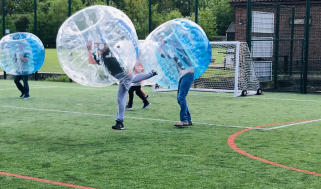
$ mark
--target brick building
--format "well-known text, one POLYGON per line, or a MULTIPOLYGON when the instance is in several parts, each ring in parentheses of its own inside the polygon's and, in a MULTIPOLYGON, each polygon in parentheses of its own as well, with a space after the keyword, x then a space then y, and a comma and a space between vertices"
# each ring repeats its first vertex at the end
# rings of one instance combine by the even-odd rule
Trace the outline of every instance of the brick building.
MULTIPOLYGON (((306 0, 251 0, 252 23, 251 32, 252 46, 251 51, 254 60, 262 60, 271 62, 271 67, 276 63, 275 54, 278 56, 277 62, 278 60, 277 74, 283 79, 287 77, 289 81, 296 82, 301 82, 295 80, 295 74, 302 75, 302 71, 304 43, 306 6, 306 0), (277 33, 279 33, 278 50, 276 51, 275 40, 277 37, 277 33), (277 14, 278 6, 280 4, 280 15, 278 20, 277 14), (294 25, 292 22, 292 15, 294 15, 294 25), (279 32, 276 31, 278 22, 279 32)), ((308 60, 308 81, 309 85, 314 87, 317 86, 321 88, 321 60, 321 50, 320 46, 321 42, 321 0, 311 0, 310 17, 309 53, 308 60), (318 77, 313 77, 318 74, 318 77)), ((245 42, 246 40, 247 12, 247 0, 231 0, 230 4, 235 7, 235 40, 245 42)))

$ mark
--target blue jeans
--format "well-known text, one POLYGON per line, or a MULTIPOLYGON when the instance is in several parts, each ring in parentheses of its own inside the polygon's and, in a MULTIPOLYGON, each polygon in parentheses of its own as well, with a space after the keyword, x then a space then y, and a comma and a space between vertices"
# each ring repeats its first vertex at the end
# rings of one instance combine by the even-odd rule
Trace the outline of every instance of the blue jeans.
POLYGON ((180 115, 180 120, 184 122, 190 122, 191 120, 191 118, 189 110, 187 104, 186 97, 194 80, 194 74, 186 73, 188 74, 186 74, 180 78, 179 83, 179 85, 177 93, 177 101, 181 108, 180 115))
POLYGON ((15 76, 14 77, 14 81, 17 87, 21 92, 21 93, 26 95, 29 96, 29 90, 28 79, 29 75, 17 75, 15 76), (20 82, 20 80, 23 80, 23 84, 24 84, 23 86, 20 82))

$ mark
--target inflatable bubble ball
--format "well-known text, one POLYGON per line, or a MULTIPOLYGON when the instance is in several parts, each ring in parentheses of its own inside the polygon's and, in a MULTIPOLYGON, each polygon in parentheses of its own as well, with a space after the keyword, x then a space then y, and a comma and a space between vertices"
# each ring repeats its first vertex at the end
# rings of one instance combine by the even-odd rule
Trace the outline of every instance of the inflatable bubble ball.
POLYGON ((39 70, 42 66, 44 62, 45 54, 44 47, 40 39, 36 36, 30 33, 24 32, 16 32, 18 33, 13 33, 5 36, 1 39, 0 44, 0 66, 3 70, 9 74, 14 75, 28 75, 33 73, 39 70))
POLYGON ((74 81, 82 85, 97 87, 107 86, 113 84, 130 73, 138 59, 138 38, 133 24, 129 18, 121 11, 115 8, 108 6, 98 5, 89 7, 79 11, 67 19, 60 28, 56 38, 57 50, 59 61, 65 73, 74 81))
POLYGON ((185 74, 190 72, 194 72, 194 80, 201 76, 209 66, 211 60, 212 52, 209 41, 205 33, 201 27, 192 21, 185 19, 173 19, 159 26, 151 33, 148 36, 141 47, 141 54, 140 59, 147 73, 153 69, 157 71, 158 75, 152 78, 157 83, 164 88, 171 89, 177 89, 180 77, 185 74))

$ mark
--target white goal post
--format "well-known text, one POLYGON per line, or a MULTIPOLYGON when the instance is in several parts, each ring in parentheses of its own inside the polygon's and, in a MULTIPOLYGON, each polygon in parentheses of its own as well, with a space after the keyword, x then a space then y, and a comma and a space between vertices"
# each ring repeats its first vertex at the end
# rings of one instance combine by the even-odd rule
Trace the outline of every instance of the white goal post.
MULTIPOLYGON (((243 42, 233 41, 224 41, 222 42, 210 42, 212 49, 212 59, 210 64, 207 69, 199 78, 194 81, 192 86, 190 90, 195 91, 229 92, 234 93, 234 97, 250 95, 261 94, 262 93, 257 75, 255 72, 254 65, 247 43, 243 42)), ((153 85, 153 92, 171 91, 169 89, 165 89, 157 85, 153 85)))

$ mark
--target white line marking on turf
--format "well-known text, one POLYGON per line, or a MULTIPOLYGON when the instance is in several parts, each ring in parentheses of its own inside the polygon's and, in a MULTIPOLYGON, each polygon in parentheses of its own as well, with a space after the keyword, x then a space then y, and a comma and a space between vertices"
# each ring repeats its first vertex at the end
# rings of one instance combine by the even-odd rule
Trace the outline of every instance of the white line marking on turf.
MULTIPOLYGON (((261 96, 259 97, 250 96, 241 99, 252 99, 271 100, 275 100, 286 101, 290 101, 309 102, 316 102, 321 103, 321 101, 317 100, 307 100, 293 99, 289 99, 271 98, 265 98, 261 96)), ((203 93, 198 91, 190 91, 189 95, 192 96, 205 96, 212 97, 231 98, 235 98, 234 96, 230 96, 214 95, 218 93, 213 92, 211 95, 204 95, 204 91, 203 93), (194 93, 199 93, 197 94, 192 94, 194 93)), ((118 91, 116 90, 104 89, 100 88, 102 89, 91 87, 86 88, 82 87, 62 87, 54 86, 50 86, 48 87, 56 88, 76 89, 91 90, 99 90, 114 91, 118 91)), ((158 94, 167 94, 176 95, 177 92, 175 91, 169 91, 167 92, 158 92, 158 94)), ((14 84, 6 84, 0 83, 0 85, 13 85, 14 87, 14 84)), ((43 86, 47 87, 49 86, 47 85, 36 85, 39 86, 43 86)))
MULTIPOLYGON (((54 86, 48 86, 50 87, 46 86, 48 87, 31 87, 31 89, 38 89, 51 88, 57 88, 54 86)), ((4 91, 2 90, 17 90, 17 88, 10 88, 8 89, 0 89, 0 90, 4 91)))
POLYGON ((293 99, 286 99, 272 98, 264 98, 254 97, 250 97, 250 99, 257 99, 270 100, 274 100, 289 101, 293 101, 308 102, 321 102, 321 101, 315 100, 307 100, 293 99))
MULTIPOLYGON (((252 99, 269 100, 274 100, 287 101, 291 101, 308 102, 316 102, 321 103, 321 101, 317 100, 308 100, 292 99, 288 99, 272 98, 256 97, 249 96, 241 99, 252 99)), ((206 97, 204 96, 213 97, 230 98, 238 98, 240 97, 229 96, 215 95, 213 91, 213 95, 209 95, 197 94, 189 93, 188 96, 199 96, 206 97)), ((161 94, 169 94, 176 95, 176 93, 167 92, 165 93, 165 92, 161 94)))
POLYGON ((303 122, 288 124, 289 125, 285 125, 274 127, 272 127, 264 130, 271 130, 283 128, 297 125, 304 124, 308 123, 321 121, 321 119, 316 119, 318 120, 303 121, 303 122))
MULTIPOLYGON (((44 109, 32 108, 18 107, 12 106, 8 106, 0 105, 0 107, 7 108, 21 109, 28 110, 45 111, 49 112, 66 113, 76 114, 89 115, 96 116, 109 117, 113 117, 116 115, 100 114, 91 113, 81 112, 76 112, 70 111, 56 110, 44 109)), ((216 126, 223 127, 239 128, 243 128, 248 129, 248 128, 252 129, 263 130, 262 128, 258 128, 239 126, 228 125, 212 124, 207 123, 193 122, 197 124, 216 126)), ((169 120, 159 119, 145 118, 135 117, 125 116, 125 118, 143 120, 158 121, 167 122, 171 122, 175 123, 179 121, 169 120)))

